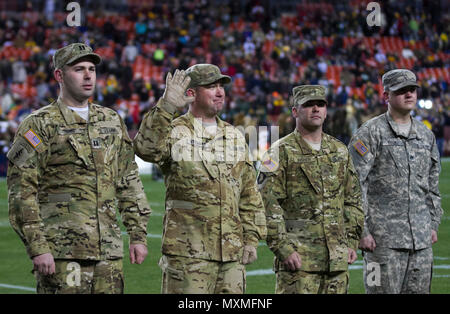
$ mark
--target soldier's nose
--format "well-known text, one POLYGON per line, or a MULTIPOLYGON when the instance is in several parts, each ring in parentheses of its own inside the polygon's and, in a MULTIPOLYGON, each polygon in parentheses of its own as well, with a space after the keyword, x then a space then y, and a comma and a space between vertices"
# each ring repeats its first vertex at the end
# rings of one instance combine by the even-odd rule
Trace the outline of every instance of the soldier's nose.
POLYGON ((218 87, 216 90, 216 95, 220 97, 223 97, 225 93, 224 90, 224 88, 222 87, 218 87))

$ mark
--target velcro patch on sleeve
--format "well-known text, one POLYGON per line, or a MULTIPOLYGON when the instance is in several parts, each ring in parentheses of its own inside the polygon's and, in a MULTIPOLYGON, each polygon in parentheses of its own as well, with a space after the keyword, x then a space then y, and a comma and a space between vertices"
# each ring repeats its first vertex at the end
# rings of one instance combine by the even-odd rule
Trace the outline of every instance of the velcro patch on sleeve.
POLYGON ((364 156, 368 151, 368 149, 360 139, 353 144, 353 146, 358 153, 362 156, 364 156))
POLYGON ((36 149, 42 142, 41 140, 35 132, 31 129, 25 133, 24 136, 27 141, 36 149))
POLYGON ((25 164, 25 163, 29 158, 32 154, 27 150, 30 149, 31 151, 31 147, 27 149, 28 144, 26 144, 25 140, 17 140, 13 145, 7 154, 7 158, 14 164, 19 167, 20 167, 25 164))

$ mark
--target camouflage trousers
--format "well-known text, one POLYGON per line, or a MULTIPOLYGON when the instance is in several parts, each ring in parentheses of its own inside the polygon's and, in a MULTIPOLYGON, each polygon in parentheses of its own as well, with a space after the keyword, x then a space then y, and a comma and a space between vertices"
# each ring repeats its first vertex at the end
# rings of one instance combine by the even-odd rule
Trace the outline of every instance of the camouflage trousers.
POLYGON ((42 294, 122 294, 124 288, 122 259, 116 260, 97 261, 81 260, 55 260, 55 273, 51 275, 42 275, 35 271, 34 272, 37 282, 37 293, 42 294))
POLYGON ((426 294, 430 293, 431 285, 433 258, 432 248, 428 248, 420 250, 393 249, 377 247, 373 252, 364 252, 364 268, 363 272, 365 289, 367 294, 410 294, 415 293, 426 294))
POLYGON ((294 272, 281 270, 276 272, 276 285, 275 292, 278 294, 346 294, 348 290, 349 278, 348 271, 330 272, 309 272, 298 270, 294 272))
POLYGON ((166 294, 241 294, 245 292, 245 266, 239 262, 222 262, 176 256, 163 255, 159 261, 159 265, 162 271, 162 280, 161 293, 166 294))

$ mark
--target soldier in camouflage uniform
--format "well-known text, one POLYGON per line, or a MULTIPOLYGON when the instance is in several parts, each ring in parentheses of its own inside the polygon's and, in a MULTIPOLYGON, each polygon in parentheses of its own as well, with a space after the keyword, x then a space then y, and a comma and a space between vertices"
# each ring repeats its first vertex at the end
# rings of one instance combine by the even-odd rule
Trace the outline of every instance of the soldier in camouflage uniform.
POLYGON ((415 74, 405 69, 397 69, 385 73, 382 78, 385 99, 388 104, 387 112, 366 122, 354 135, 349 145, 349 149, 359 176, 363 195, 365 218, 363 236, 359 247, 364 251, 364 280, 367 293, 430 293, 433 257, 431 245, 437 241, 437 232, 442 212, 438 181, 440 170, 439 155, 434 135, 424 124, 411 117, 410 112, 416 107, 418 83, 415 74))
POLYGON ((95 65, 102 61, 100 56, 93 53, 90 47, 78 42, 59 49, 53 57, 55 79, 59 82, 61 91, 58 100, 30 114, 20 125, 8 155, 9 163, 7 180, 10 221, 26 247, 28 254, 33 261, 38 293, 123 293, 123 272, 122 268, 123 244, 116 214, 117 208, 130 237, 130 258, 132 263, 142 263, 147 254, 146 239, 146 228, 150 211, 134 159, 133 147, 125 126, 118 114, 112 110, 89 102, 89 97, 93 95, 96 79, 95 65))
POLYGON ((256 186, 256 175, 252 164, 249 160, 247 147, 243 136, 237 129, 217 117, 224 104, 225 97, 224 84, 230 83, 231 78, 221 74, 218 66, 207 64, 197 64, 184 71, 176 70, 173 76, 169 73, 166 80, 166 88, 163 96, 152 110, 146 114, 134 142, 136 154, 144 160, 158 164, 165 178, 166 192, 164 224, 162 250, 163 255, 159 263, 163 272, 162 293, 243 293, 245 289, 245 265, 256 260, 258 241, 265 238, 266 230, 263 202, 256 186), (190 102, 189 111, 181 117, 174 119, 177 107, 183 107, 190 102))
POLYGON ((362 231, 363 217, 361 195, 358 179, 346 146, 335 138, 323 133, 322 126, 327 114, 325 88, 319 85, 303 85, 293 88, 293 115, 296 120, 296 130, 273 144, 262 166, 258 181, 266 209, 267 231, 267 243, 275 255, 274 268, 276 275, 276 293, 346 293, 348 286, 348 265, 357 259, 356 251, 362 231))

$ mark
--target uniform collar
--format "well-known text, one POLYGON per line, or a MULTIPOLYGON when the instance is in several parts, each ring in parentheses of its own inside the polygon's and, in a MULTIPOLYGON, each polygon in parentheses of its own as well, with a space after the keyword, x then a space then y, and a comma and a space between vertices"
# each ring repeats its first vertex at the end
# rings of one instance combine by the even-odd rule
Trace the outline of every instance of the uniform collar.
MULTIPOLYGON (((420 140, 421 138, 420 134, 417 131, 418 127, 418 123, 420 123, 420 122, 410 116, 411 122, 411 127, 408 139, 416 139, 420 140)), ((396 123, 390 114, 389 111, 386 111, 385 116, 388 123, 393 133, 398 137, 403 137, 400 133, 398 124, 396 123)))
POLYGON ((185 115, 190 123, 194 128, 195 136, 199 138, 212 139, 219 137, 226 137, 225 126, 225 122, 217 117, 218 116, 215 117, 217 124, 217 129, 216 134, 215 136, 211 136, 205 129, 201 120, 194 117, 190 110, 185 115))
MULTIPOLYGON (((68 107, 61 99, 62 98, 58 98, 56 102, 56 104, 59 108, 61 113, 63 116, 65 121, 68 125, 73 124, 85 124, 88 122, 80 117, 80 116, 70 109, 68 107)), ((91 102, 88 102, 89 110, 89 123, 93 123, 98 121, 98 116, 96 112, 95 108, 91 102)))
POLYGON ((296 128, 293 132, 297 142, 300 147, 302 154, 309 155, 324 154, 328 154, 337 151, 337 147, 330 140, 330 136, 323 132, 322 133, 321 147, 320 151, 313 150, 310 146, 303 138, 303 137, 297 129, 296 128))

